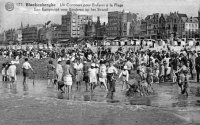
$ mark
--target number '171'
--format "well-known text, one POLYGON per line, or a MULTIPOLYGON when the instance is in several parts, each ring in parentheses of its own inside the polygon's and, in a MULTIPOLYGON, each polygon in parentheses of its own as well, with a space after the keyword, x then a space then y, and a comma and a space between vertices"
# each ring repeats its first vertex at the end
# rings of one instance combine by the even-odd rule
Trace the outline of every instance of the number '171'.
POLYGON ((17 6, 22 6, 22 3, 17 3, 17 6))

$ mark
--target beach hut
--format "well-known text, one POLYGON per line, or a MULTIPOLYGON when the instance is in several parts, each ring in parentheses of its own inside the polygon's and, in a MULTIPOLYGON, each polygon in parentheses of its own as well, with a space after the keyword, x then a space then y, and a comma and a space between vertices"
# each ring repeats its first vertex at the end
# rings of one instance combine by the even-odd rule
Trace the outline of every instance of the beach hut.
POLYGON ((134 41, 131 40, 130 43, 132 45, 134 45, 134 41))
POLYGON ((120 42, 121 46, 124 46, 126 44, 124 43, 126 42, 122 41, 120 42))
POLYGON ((140 40, 136 40, 136 46, 140 46, 141 42, 140 40))
POLYGON ((145 40, 143 40, 142 43, 143 46, 146 46, 147 45, 147 41, 145 40))
POLYGON ((117 46, 119 45, 119 40, 114 40, 114 45, 117 46))
POLYGON ((110 46, 110 42, 106 42, 105 46, 106 44, 106 46, 110 46))
POLYGON ((153 44, 152 40, 147 40, 147 42, 146 42, 148 47, 153 46, 153 44))

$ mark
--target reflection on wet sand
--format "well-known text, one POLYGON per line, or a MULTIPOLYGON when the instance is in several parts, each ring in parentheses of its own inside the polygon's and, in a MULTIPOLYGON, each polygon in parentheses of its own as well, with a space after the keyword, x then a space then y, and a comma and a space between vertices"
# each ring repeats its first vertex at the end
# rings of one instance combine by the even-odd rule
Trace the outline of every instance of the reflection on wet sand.
POLYGON ((195 120, 193 121, 198 121, 199 115, 200 117, 200 111, 194 110, 200 107, 200 102, 199 98, 194 95, 196 94, 190 93, 189 97, 188 97, 181 95, 179 90, 176 84, 171 85, 167 84, 157 85, 155 83, 154 87, 157 93, 158 94, 146 97, 126 97, 125 95, 125 91, 122 91, 121 88, 120 84, 116 84, 116 92, 114 93, 108 93, 105 89, 100 87, 96 87, 93 93, 89 92, 85 92, 85 87, 86 86, 82 85, 82 89, 76 90, 76 87, 72 87, 74 88, 70 94, 58 92, 55 86, 53 87, 47 88, 46 83, 46 81, 42 80, 35 80, 35 85, 32 84, 32 82, 28 83, 24 86, 21 81, 17 81, 12 87, 9 83, 1 83, 0 89, 0 93, 3 94, 13 94, 21 96, 45 97, 67 100, 82 101, 84 101, 92 102, 93 101, 97 102, 110 103, 114 103, 119 105, 123 104, 134 105, 141 105, 157 107, 169 109, 177 112, 186 118, 190 117, 189 118, 195 120), (188 113, 191 114, 195 114, 193 115, 188 115, 188 113))

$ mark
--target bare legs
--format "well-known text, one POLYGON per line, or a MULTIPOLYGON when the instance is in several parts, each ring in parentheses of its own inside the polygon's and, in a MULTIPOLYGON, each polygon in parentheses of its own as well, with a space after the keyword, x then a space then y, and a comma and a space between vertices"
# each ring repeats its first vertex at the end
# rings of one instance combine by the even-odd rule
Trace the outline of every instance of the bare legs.
POLYGON ((54 86, 53 79, 48 79, 47 87, 53 86, 53 84, 54 86))

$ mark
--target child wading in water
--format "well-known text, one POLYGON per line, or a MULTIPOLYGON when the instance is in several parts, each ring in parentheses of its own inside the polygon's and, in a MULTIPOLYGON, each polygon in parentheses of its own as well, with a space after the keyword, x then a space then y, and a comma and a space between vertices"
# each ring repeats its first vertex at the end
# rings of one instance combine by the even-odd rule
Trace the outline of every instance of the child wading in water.
POLYGON ((122 90, 123 88, 124 83, 126 85, 126 89, 128 89, 128 86, 129 74, 127 66, 124 66, 124 67, 119 76, 120 79, 122 76, 122 83, 123 81, 122 86, 122 90))
POLYGON ((98 73, 95 67, 95 65, 93 62, 91 65, 91 69, 90 67, 88 71, 89 71, 89 79, 91 87, 91 92, 93 92, 94 88, 97 84, 97 73, 98 73))
POLYGON ((14 65, 14 61, 13 63, 11 60, 10 65, 8 69, 8 74, 11 82, 10 87, 11 88, 13 88, 15 80, 16 80, 16 66, 14 65))
POLYGON ((6 81, 6 64, 4 62, 2 65, 2 81, 6 81))
POLYGON ((22 66, 23 72, 23 85, 26 85, 26 80, 29 75, 29 68, 30 70, 31 68, 32 72, 34 72, 30 64, 28 61, 28 58, 25 58, 25 61, 22 66))

